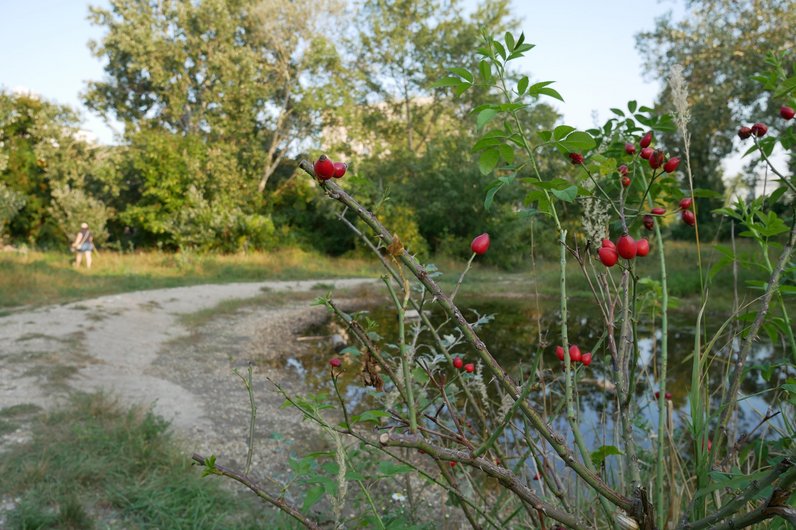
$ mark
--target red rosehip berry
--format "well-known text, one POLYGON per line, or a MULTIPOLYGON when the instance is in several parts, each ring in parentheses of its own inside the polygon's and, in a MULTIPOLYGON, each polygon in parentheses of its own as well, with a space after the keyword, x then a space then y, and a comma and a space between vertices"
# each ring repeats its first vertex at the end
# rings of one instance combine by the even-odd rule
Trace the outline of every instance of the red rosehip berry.
POLYGON ((602 240, 601 246, 604 248, 616 249, 615 245, 611 240, 606 238, 602 240))
POLYGON ((779 112, 781 117, 786 120, 790 120, 793 119, 796 114, 796 111, 791 107, 785 105, 781 106, 781 107, 779 112))
POLYGON ((634 155, 636 152, 636 148, 634 144, 630 143, 625 143, 625 150, 626 154, 630 155, 634 155))
POLYGON ((672 398, 672 394, 669 392, 665 392, 664 397, 667 400, 671 400, 672 398))
POLYGON ((454 368, 459 369, 461 369, 464 363, 460 356, 456 356, 453 360, 453 364, 454 368))
POLYGON ((617 168, 618 173, 622 176, 627 176, 629 170, 628 169, 627 165, 623 164, 617 168))
POLYGON ((747 139, 751 136, 752 132, 752 128, 745 126, 741 126, 738 130, 738 135, 741 140, 743 140, 747 139))
POLYGON ((537 481, 541 479, 541 476, 538 472, 534 475, 533 480, 537 481))
POLYGON ((661 216, 661 215, 665 215, 666 211, 664 208, 657 207, 652 209, 651 210, 651 214, 661 216))
POLYGON ((649 241, 643 238, 636 241, 636 256, 644 257, 648 255, 650 250, 649 241))
POLYGON ((652 215, 647 214, 643 216, 643 224, 645 228, 649 231, 652 231, 654 228, 654 219, 652 215))
POLYGON ((335 167, 333 162, 325 155, 321 155, 314 165, 314 171, 317 177, 321 180, 326 180, 330 179, 334 176, 335 172, 335 167))
POLYGON ((571 362, 580 362, 582 359, 582 355, 580 350, 578 346, 576 345, 571 345, 569 349, 569 354, 571 362))
POLYGON ((587 352, 582 355, 581 361, 584 366, 588 366, 591 364, 592 358, 592 354, 591 352, 587 352))
POLYGON ((607 267, 613 267, 618 261, 619 254, 615 248, 603 247, 598 250, 599 260, 607 267))
POLYGON ((469 363, 464 365, 464 368, 467 373, 473 373, 475 369, 475 365, 473 363, 469 363))
POLYGON ((680 200, 679 205, 680 209, 685 210, 687 210, 691 208, 693 202, 692 198, 688 197, 687 197, 680 200))
POLYGON ((576 153, 570 153, 569 156, 571 163, 575 165, 579 165, 583 164, 584 158, 582 154, 576 153))
POLYGON ((337 358, 332 358, 329 362, 330 366, 333 368, 338 368, 340 367, 342 363, 341 359, 337 358))
POLYGON ((640 158, 645 159, 649 160, 652 155, 654 150, 649 147, 645 147, 647 148, 642 148, 640 152, 640 158))
POLYGON ((563 347, 559 345, 560 346, 556 346, 555 353, 556 357, 561 361, 564 361, 565 357, 565 355, 563 347))
POLYGON ((451 468, 455 467, 456 466, 456 462, 454 461, 450 461, 449 464, 451 468))
POLYGON ((675 171, 678 167, 680 163, 681 159, 678 157, 673 157, 666 161, 664 165, 664 171, 667 173, 671 173, 675 171))
POLYGON ((752 125, 751 130, 752 134, 757 137, 763 137, 767 133, 768 127, 763 123, 759 122, 752 125))
POLYGON ((682 221, 691 226, 694 226, 696 222, 695 214, 692 211, 688 210, 683 210, 681 214, 682 221))
POLYGON ((649 131, 644 135, 640 141, 640 146, 643 148, 647 148, 651 144, 652 138, 652 131, 649 131))
POLYGON ((649 164, 652 169, 657 169, 663 165, 664 160, 665 156, 663 150, 655 150, 649 158, 648 161, 649 164))
POLYGON ((490 244, 490 237, 488 233, 483 233, 472 240, 471 244, 471 248, 472 252, 478 255, 482 255, 486 253, 489 248, 490 244))
POLYGON ((622 257, 626 259, 632 259, 636 256, 637 250, 637 246, 635 241, 629 234, 623 234, 618 240, 616 244, 618 254, 622 257))
POLYGON ((631 185, 631 181, 630 177, 624 176, 621 180, 622 186, 625 188, 629 187, 631 185))
POLYGON ((340 178, 344 176, 346 172, 347 168, 347 164, 346 164, 342 162, 338 162, 334 163, 334 178, 340 178))

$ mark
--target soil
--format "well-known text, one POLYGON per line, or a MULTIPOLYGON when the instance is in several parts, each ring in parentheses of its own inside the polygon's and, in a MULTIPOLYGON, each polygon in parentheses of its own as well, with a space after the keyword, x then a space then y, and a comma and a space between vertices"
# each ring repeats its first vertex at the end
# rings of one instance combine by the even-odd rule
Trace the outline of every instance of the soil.
MULTIPOLYGON (((252 469, 255 475, 269 475, 279 480, 287 474, 287 455, 324 443, 323 435, 292 409, 280 409, 284 400, 269 379, 293 394, 302 391, 302 373, 294 358, 309 343, 296 340, 302 331, 329 318, 325 308, 311 305, 312 299, 334 288, 336 301, 344 306, 361 306, 371 295, 372 279, 245 283, 198 286, 127 293, 16 313, 0 319, 0 410, 17 405, 32 405, 47 410, 65 403, 73 392, 105 391, 117 397, 123 405, 143 404, 170 421, 185 451, 216 455, 218 463, 242 470, 246 460, 250 411, 248 393, 236 370, 245 376, 250 362, 253 366, 253 389, 257 407, 256 440, 252 469)), ((12 431, 0 434, 0 453, 8 444, 25 443, 30 437, 29 426, 22 424, 12 431)))

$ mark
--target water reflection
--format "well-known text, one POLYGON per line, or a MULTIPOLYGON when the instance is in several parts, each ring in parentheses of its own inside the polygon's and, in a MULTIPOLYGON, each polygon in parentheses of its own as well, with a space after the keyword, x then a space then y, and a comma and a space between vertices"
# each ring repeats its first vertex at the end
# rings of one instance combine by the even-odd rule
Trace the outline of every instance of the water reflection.
MULTIPOLYGON (((546 380, 543 392, 531 393, 530 399, 538 403, 544 400, 553 404, 565 398, 561 363, 555 358, 554 349, 559 342, 558 299, 539 299, 539 305, 530 300, 484 298, 477 300, 463 300, 461 306, 474 308, 464 313, 471 322, 487 314, 495 317, 480 327, 479 334, 492 353, 516 381, 521 381, 530 368, 533 357, 539 350, 540 339, 548 345, 542 352, 541 368, 546 380)), ((604 331, 602 317, 590 301, 572 298, 569 305, 578 317, 569 319, 569 341, 578 344, 582 352, 592 351, 594 359, 589 367, 577 366, 582 381, 577 388, 580 423, 589 444, 600 443, 613 438, 615 402, 610 374, 612 369, 610 355, 604 346, 596 347, 604 331)), ((676 428, 684 425, 690 408, 688 392, 691 386, 691 362, 689 356, 693 348, 695 315, 681 311, 670 314, 669 353, 667 391, 671 393, 674 412, 673 422, 676 428)), ((637 384, 635 388, 637 415, 633 423, 638 427, 657 426, 658 411, 655 393, 658 389, 658 365, 662 335, 658 321, 638 323, 638 355, 635 370, 637 384)), ((761 370, 753 370, 743 383, 742 392, 747 396, 740 401, 739 428, 744 429, 757 424, 771 404, 774 394, 765 391, 775 385, 763 378, 761 370)), ((329 341, 321 338, 309 353, 287 362, 300 369, 310 391, 333 391, 330 380, 328 361, 335 353, 329 341)), ((370 397, 372 390, 363 387, 358 374, 361 361, 343 354, 345 368, 339 380, 348 405, 352 410, 375 406, 370 397)), ((382 348, 389 352, 396 341, 396 316, 390 305, 386 303, 367 308, 368 317, 376 323, 376 330, 383 338, 382 348)), ((710 388, 721 388, 722 381, 729 373, 726 361, 739 346, 737 342, 720 347, 709 363, 710 388)), ((770 342, 761 338, 755 345, 749 361, 750 366, 771 360, 776 350, 770 342)), ((330 336, 340 332, 339 323, 328 322, 318 328, 307 330, 307 335, 330 336)), ((477 360, 467 343, 461 342, 451 349, 452 355, 460 355, 469 363, 477 360)), ((436 325, 445 319, 439 308, 432 307, 431 320, 436 325)), ((559 418, 553 424, 562 432, 568 432, 563 419, 559 418)), ((418 344, 432 344, 431 336, 422 333, 418 344)), ((778 417, 769 427, 783 424, 778 417)), ((641 444, 651 445, 649 438, 643 437, 641 444)), ((429 348, 422 348, 420 354, 430 354, 429 348)), ((774 371, 774 380, 785 375, 774 371)), ((717 317, 714 329, 722 322, 717 317)), ((456 335, 452 327, 446 333, 456 335)))

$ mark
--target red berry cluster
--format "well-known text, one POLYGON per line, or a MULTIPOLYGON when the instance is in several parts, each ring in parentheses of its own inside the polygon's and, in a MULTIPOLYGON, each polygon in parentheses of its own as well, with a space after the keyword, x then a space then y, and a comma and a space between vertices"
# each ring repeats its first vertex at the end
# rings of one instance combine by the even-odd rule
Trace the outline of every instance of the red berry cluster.
POLYGON ((457 356, 453 359, 453 363, 454 368, 459 369, 464 369, 468 373, 473 373, 475 369, 474 363, 469 363, 465 364, 461 357, 457 356))
MULTIPOLYGON (((741 140, 745 140, 752 136, 760 138, 766 135, 768 131, 768 128, 766 124, 761 122, 757 122, 750 127, 748 126, 740 126, 737 134, 741 140)), ((791 107, 786 105, 782 105, 779 110, 779 114, 781 118, 787 121, 793 119, 796 114, 796 111, 791 107)))
POLYGON ((619 237, 615 245, 610 239, 603 239, 601 248, 598 251, 598 255, 601 262, 607 267, 613 267, 618 261, 619 257, 630 260, 637 256, 644 257, 648 255, 650 250, 649 241, 645 239, 634 240, 629 234, 624 234, 619 237))
POLYGON ((340 162, 334 162, 324 154, 320 156, 318 160, 314 164, 314 170, 316 177, 323 181, 333 178, 340 178, 345 175, 347 168, 347 164, 340 162))
MULTIPOLYGON (((580 362, 585 366, 589 366, 592 361, 592 353, 589 352, 582 354, 578 346, 573 344, 569 349, 569 353, 570 361, 574 363, 580 362)), ((561 361, 565 361, 565 354, 563 346, 556 346, 555 353, 557 358, 561 361)))
POLYGON ((693 202, 692 198, 688 197, 681 199, 679 205, 681 212, 681 218, 684 222, 690 226, 694 226, 696 222, 696 218, 694 213, 691 209, 693 202))
POLYGON ((652 231, 654 227, 654 216, 661 216, 665 215, 666 211, 664 208, 657 207, 650 210, 650 214, 643 215, 643 224, 647 230, 652 231))
MULTIPOLYGON (((671 400, 672 398, 672 394, 669 392, 665 392, 664 397, 667 400, 671 400)), ((656 391, 655 394, 655 398, 657 401, 660 397, 660 392, 656 391)))
MULTIPOLYGON (((639 155, 641 158, 647 160, 652 169, 656 170, 663 166, 663 170, 667 173, 672 173, 678 168, 680 161, 680 157, 673 157, 667 160, 664 151, 650 147, 653 137, 652 132, 648 131, 642 138, 639 143, 641 149, 639 155)), ((636 147, 631 143, 625 143, 625 152, 629 155, 634 155, 636 152, 636 147)), ((623 184, 626 188, 629 184, 626 185, 623 177, 623 184)))

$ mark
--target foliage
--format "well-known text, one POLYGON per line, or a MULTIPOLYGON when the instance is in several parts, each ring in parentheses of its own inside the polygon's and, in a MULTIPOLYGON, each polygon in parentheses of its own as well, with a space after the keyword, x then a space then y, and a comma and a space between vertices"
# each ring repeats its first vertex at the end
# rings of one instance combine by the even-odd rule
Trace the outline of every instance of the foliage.
POLYGON ((88 195, 81 188, 73 188, 67 185, 62 185, 52 189, 52 203, 48 210, 52 218, 65 237, 65 241, 71 243, 79 230, 81 223, 88 223, 95 245, 101 245, 106 241, 108 236, 106 226, 108 219, 112 216, 112 212, 100 201, 88 195))
MULTIPOLYGON (((786 53, 786 65, 794 65, 791 29, 796 22, 796 13, 791 2, 784 0, 745 1, 721 0, 699 0, 686 3, 686 12, 677 20, 670 14, 657 20, 655 29, 637 35, 637 48, 645 59, 645 71, 660 78, 668 78, 672 65, 683 65, 686 82, 690 85, 689 104, 692 115, 691 159, 696 187, 721 192, 724 186, 722 161, 734 148, 735 133, 740 125, 748 125, 759 120, 758 116, 774 116, 784 100, 759 91, 759 83, 752 77, 768 68, 762 61, 765 52, 786 53)), ((672 91, 665 84, 659 99, 660 108, 672 108, 672 91)), ((718 200, 706 202, 707 207, 698 212, 700 223, 710 220, 710 210, 721 205, 718 200)), ((754 195, 758 177, 754 171, 746 170, 749 192, 754 195)), ((665 145, 672 151, 683 140, 673 135, 665 137, 665 145)))
MULTIPOLYGON (((157 3, 140 0, 114 0, 108 9, 91 7, 91 20, 108 31, 100 41, 90 43, 94 55, 105 60, 106 80, 90 83, 86 101, 89 107, 124 122, 126 134, 135 136, 149 129, 161 134, 179 133, 207 145, 208 149, 218 148, 234 161, 237 189, 263 188, 292 146, 313 134, 323 121, 322 109, 329 106, 328 82, 338 60, 334 45, 319 27, 328 28, 338 8, 335 1, 313 2, 306 0, 291 2, 240 0, 212 0, 157 3)), ((153 163, 153 171, 166 169, 153 163)))
POLYGON ((52 244, 63 246, 63 236, 51 215, 54 189, 61 187, 80 188, 88 195, 93 184, 92 175, 97 162, 98 152, 90 144, 82 139, 77 128, 78 118, 75 112, 67 107, 48 102, 32 95, 0 92, 0 161, 0 183, 24 198, 25 204, 11 221, 9 231, 11 238, 45 245, 52 244))
POLYGON ((24 195, 11 189, 0 181, 0 244, 5 238, 5 234, 7 225, 25 204, 26 201, 24 195))
MULTIPOLYGON (((366 315, 343 312, 330 294, 318 299, 357 339, 357 346, 344 349, 329 368, 333 394, 290 395, 277 385, 289 404, 328 434, 334 446, 334 460, 321 484, 306 483, 303 504, 276 504, 305 526, 316 528, 316 514, 307 508, 325 497, 339 520, 343 501, 356 525, 387 526, 373 499, 375 481, 366 482, 352 456, 366 450, 392 460, 395 473, 408 473, 403 492, 412 498, 412 478, 426 483, 460 510, 460 527, 547 527, 558 523, 570 528, 738 528, 760 525, 778 529, 795 518, 796 470, 793 454, 796 342, 786 297, 793 295, 796 218, 792 201, 796 188, 793 177, 780 171, 768 157, 775 143, 792 150, 792 133, 772 127, 765 139, 755 138, 749 152, 759 154, 780 185, 768 196, 716 211, 729 219, 731 236, 751 239, 758 247, 756 263, 747 263, 739 246, 717 248, 722 256, 708 275, 697 223, 688 216, 719 192, 695 187, 688 156, 690 132, 684 84, 671 83, 682 95, 671 117, 632 101, 602 127, 582 132, 565 124, 539 131, 522 119, 539 97, 562 98, 548 82, 533 83, 526 77, 512 80, 510 64, 534 47, 521 36, 506 33, 501 40, 484 33, 476 71, 456 66, 437 85, 461 94, 486 87, 495 97, 472 112, 478 132, 473 142, 480 174, 491 179, 484 203, 494 203, 497 190, 521 190, 513 199, 521 226, 537 220, 546 225, 537 236, 558 245, 556 332, 536 314, 540 347, 510 373, 496 358, 480 331, 494 316, 464 313, 455 294, 481 252, 474 252, 454 287, 440 285, 438 267, 421 263, 377 214, 386 201, 372 202, 369 210, 333 180, 312 182, 358 218, 357 236, 378 254, 386 272, 383 280, 396 315, 396 330, 387 337, 366 315), (692 350, 686 360, 690 368, 687 402, 679 422, 667 391, 669 369, 675 369, 669 341, 678 332, 670 324, 670 261, 678 258, 668 249, 675 214, 690 231, 697 279, 692 350), (776 353, 758 354, 755 368, 767 382, 769 411, 742 422, 750 411, 741 385, 750 375, 751 348, 762 332, 768 334, 776 353), (576 267, 601 324, 580 348, 570 340, 569 324, 584 317, 583 300, 570 301, 571 264, 576 267), (648 161, 637 153, 641 137, 677 129, 685 140, 685 161, 679 172, 673 156, 658 150, 648 161), (353 408, 340 391, 338 379, 351 369, 362 374, 376 409, 353 408), (731 311, 727 315, 726 298, 711 296, 716 274, 729 264, 749 270, 733 273, 731 311), (606 391, 598 396, 598 425, 591 424, 582 388, 593 377, 604 377, 606 391), (739 279, 756 274, 767 279, 748 282, 761 295, 748 301, 739 295, 739 279), (569 160, 563 171, 543 174, 541 161, 547 157, 569 160), (439 306, 445 317, 433 324, 424 309, 439 306), (635 256, 639 238, 655 250, 635 256), (647 408, 653 408, 658 421, 648 421, 647 408), (407 323, 411 309, 420 322, 407 323), (359 485, 359 494, 347 489, 348 483, 359 485), (543 349, 548 337, 558 348, 543 349)), ((796 93, 796 84, 778 69, 764 86, 776 92, 796 93)), ((294 468, 296 482, 303 482, 330 453, 312 453, 303 468, 294 468)), ((264 499, 271 495, 264 487, 248 485, 264 499)), ((300 167, 315 178, 312 165, 304 160, 300 167)), ((210 470, 240 480, 239 474, 210 470)))

